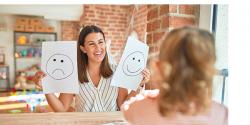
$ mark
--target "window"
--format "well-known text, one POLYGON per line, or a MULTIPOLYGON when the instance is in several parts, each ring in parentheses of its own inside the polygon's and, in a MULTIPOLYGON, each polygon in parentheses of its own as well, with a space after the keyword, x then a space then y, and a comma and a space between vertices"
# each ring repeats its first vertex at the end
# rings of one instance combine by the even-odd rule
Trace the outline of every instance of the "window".
POLYGON ((219 70, 220 70, 220 75, 218 75, 214 77, 213 86, 213 100, 220 102, 226 105, 228 105, 228 5, 213 5, 212 8, 212 31, 214 34, 215 38, 216 56, 217 56, 216 61, 215 67, 219 70))

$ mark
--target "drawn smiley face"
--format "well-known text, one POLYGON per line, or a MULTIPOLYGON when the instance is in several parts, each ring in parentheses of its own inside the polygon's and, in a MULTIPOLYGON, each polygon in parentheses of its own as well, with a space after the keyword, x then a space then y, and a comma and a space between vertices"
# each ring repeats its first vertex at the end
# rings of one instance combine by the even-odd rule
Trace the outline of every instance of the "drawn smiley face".
POLYGON ((127 56, 124 61, 123 64, 122 68, 124 73, 128 76, 135 76, 139 74, 140 74, 143 69, 145 64, 144 55, 143 53, 139 51, 136 51, 132 53, 127 56))
POLYGON ((52 55, 48 60, 46 64, 46 71, 49 76, 56 80, 61 80, 66 78, 70 76, 73 72, 74 68, 73 63, 71 59, 71 58, 66 55, 62 54, 57 54, 59 53, 52 55))

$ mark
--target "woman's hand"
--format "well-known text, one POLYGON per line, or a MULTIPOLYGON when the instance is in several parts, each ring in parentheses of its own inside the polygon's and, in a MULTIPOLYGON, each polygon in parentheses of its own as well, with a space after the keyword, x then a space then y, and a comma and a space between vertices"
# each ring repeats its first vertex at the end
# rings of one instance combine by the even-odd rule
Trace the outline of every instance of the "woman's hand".
POLYGON ((150 75, 151 75, 149 70, 146 68, 141 72, 143 76, 143 80, 141 81, 140 86, 144 86, 144 84, 146 84, 150 79, 150 75))
POLYGON ((41 70, 37 72, 36 73, 33 78, 32 80, 35 84, 37 89, 42 90, 42 88, 41 79, 45 77, 47 75, 42 71, 41 70))

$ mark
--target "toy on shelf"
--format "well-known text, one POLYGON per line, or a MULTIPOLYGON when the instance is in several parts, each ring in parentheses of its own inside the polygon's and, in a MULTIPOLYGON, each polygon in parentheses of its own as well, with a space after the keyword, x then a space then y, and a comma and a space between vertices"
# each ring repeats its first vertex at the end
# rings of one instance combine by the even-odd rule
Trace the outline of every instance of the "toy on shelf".
POLYGON ((16 83, 14 87, 14 88, 18 90, 19 89, 30 89, 28 90, 33 89, 35 88, 35 85, 33 84, 28 84, 27 81, 27 77, 25 72, 20 71, 16 79, 16 83))
POLYGON ((15 55, 16 58, 22 58, 22 57, 26 58, 37 57, 41 57, 41 48, 26 48, 28 49, 23 49, 16 52, 15 55))
POLYGON ((15 58, 20 58, 21 57, 20 53, 16 52, 15 53, 15 58))
POLYGON ((26 89, 30 90, 35 89, 35 85, 32 80, 33 78, 33 77, 38 70, 40 70, 40 64, 36 64, 34 65, 30 66, 32 67, 28 67, 28 68, 21 71, 20 70, 16 78, 15 90, 16 89, 18 90, 21 89, 23 90, 26 89))
POLYGON ((6 79, 7 77, 7 73, 5 72, 0 72, 0 79, 6 79))
POLYGON ((25 70, 25 71, 27 75, 27 79, 28 83, 33 83, 32 78, 33 80, 33 76, 34 76, 36 72, 40 70, 40 66, 39 65, 41 64, 36 64, 34 65, 33 65, 25 70))
POLYGON ((26 36, 22 35, 18 37, 17 42, 18 44, 22 45, 27 44, 28 41, 26 40, 28 40, 26 36))

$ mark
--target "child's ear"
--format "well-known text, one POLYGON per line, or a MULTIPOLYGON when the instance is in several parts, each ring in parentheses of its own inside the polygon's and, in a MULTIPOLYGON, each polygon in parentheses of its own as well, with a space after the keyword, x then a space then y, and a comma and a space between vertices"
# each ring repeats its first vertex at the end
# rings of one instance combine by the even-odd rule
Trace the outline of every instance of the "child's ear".
POLYGON ((86 50, 84 46, 80 45, 80 50, 84 53, 86 53, 86 50))

